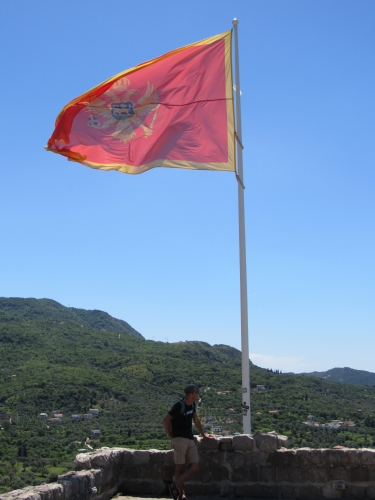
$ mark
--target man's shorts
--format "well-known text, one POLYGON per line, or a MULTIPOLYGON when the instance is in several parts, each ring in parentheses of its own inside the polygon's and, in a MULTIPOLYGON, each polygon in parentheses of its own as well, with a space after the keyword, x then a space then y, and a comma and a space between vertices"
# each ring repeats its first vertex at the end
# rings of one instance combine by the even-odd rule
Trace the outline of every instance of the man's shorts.
POLYGON ((180 437, 172 438, 172 443, 174 451, 174 460, 175 464, 183 464, 187 463, 188 465, 192 463, 199 463, 199 457, 197 447, 194 440, 189 439, 180 437))

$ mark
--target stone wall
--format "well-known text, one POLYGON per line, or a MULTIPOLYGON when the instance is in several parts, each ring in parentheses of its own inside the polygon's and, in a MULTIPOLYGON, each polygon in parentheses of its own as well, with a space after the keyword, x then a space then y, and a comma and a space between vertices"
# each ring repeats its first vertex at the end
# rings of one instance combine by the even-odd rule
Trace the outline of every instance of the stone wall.
MULTIPOLYGON (((369 449, 285 449, 286 438, 273 433, 265 434, 258 433, 253 436, 244 435, 208 440, 197 439, 200 456, 200 469, 186 484, 186 495, 218 495, 231 497, 301 499, 340 498, 359 499, 366 498, 375 499, 375 450, 369 449)), ((142 495, 154 497, 168 495, 167 484, 173 478, 173 451, 148 450, 144 451, 116 448, 99 450, 91 453, 81 454, 76 457, 75 467, 76 471, 60 476, 58 482, 19 490, 0 496, 1 500, 17 499, 30 500, 107 500, 119 492, 128 495, 142 495)))

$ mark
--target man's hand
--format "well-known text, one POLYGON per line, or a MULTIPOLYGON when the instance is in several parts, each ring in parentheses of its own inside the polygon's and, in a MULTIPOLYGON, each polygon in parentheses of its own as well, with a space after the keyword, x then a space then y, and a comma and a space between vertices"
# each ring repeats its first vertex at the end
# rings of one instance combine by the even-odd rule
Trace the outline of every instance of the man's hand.
POLYGON ((203 434, 203 439, 213 439, 214 437, 214 435, 210 434, 203 434))

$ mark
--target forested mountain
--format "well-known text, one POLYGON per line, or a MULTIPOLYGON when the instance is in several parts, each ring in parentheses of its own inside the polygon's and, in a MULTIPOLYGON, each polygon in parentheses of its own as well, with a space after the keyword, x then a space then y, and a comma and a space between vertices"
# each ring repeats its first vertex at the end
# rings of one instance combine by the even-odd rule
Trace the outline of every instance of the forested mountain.
POLYGON ((34 321, 39 319, 48 320, 59 322, 74 322, 80 325, 94 330, 109 331, 120 333, 124 333, 138 337, 143 338, 141 334, 124 321, 114 318, 107 313, 99 310, 87 310, 70 307, 66 307, 55 301, 50 299, 20 298, 8 298, 0 297, 0 322, 15 320, 19 321, 24 320, 34 321))
MULTIPOLYGON (((94 449, 103 446, 121 446, 143 448, 159 448, 170 447, 162 426, 163 417, 174 402, 179 398, 186 383, 196 383, 201 389, 201 400, 198 406, 198 413, 203 421, 210 415, 218 425, 232 432, 242 432, 241 353, 233 347, 196 342, 163 343, 146 340, 124 322, 113 318, 105 313, 64 307, 49 299, 0 299, 0 421, 0 493, 45 479, 49 476, 71 468, 78 448, 94 449), (60 422, 40 419, 40 413, 47 413, 50 418, 54 409, 65 414, 60 422), (101 414, 91 420, 82 417, 91 408, 97 408, 101 414), (101 430, 101 435, 95 439, 91 435, 91 430, 101 430), (80 420, 71 419, 73 414, 81 415, 80 420), (132 329, 126 335, 125 327, 132 329)), ((331 447, 338 444, 355 447, 375 447, 375 388, 347 385, 311 376, 276 373, 250 364, 252 432, 273 430, 289 436, 289 446, 331 447), (344 427, 339 430, 307 426, 303 424, 312 413, 316 418, 315 422, 328 423, 333 419, 355 422, 355 427, 344 427), (266 391, 258 391, 256 385, 265 385, 266 391)))
POLYGON ((314 376, 327 380, 339 382, 347 384, 366 385, 375 385, 375 373, 370 372, 361 370, 357 370, 347 367, 342 368, 335 368, 328 370, 324 372, 316 372, 306 373, 303 375, 314 376))

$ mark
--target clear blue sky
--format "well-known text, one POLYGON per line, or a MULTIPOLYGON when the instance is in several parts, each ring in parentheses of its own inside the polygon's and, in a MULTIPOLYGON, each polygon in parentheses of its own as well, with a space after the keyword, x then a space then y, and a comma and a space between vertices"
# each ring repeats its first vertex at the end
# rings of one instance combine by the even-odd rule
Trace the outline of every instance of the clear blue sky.
POLYGON ((375 100, 375 2, 371 0, 211 0, 130 2, 123 0, 89 0, 57 2, 18 0, 0 3, 1 30, 0 209, 0 296, 50 298, 72 307, 103 310, 128 322, 148 339, 175 341, 200 339, 211 344, 222 343, 240 348, 237 186, 233 173, 156 169, 137 176, 93 170, 43 150, 53 128, 56 115, 67 102, 118 72, 173 49, 228 30, 234 17, 239 18, 247 246, 250 357, 257 365, 296 372, 328 369, 340 365, 375 372, 375 248, 374 225, 375 197, 375 100))

